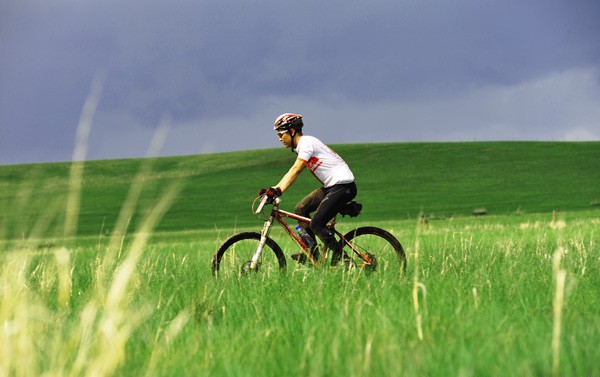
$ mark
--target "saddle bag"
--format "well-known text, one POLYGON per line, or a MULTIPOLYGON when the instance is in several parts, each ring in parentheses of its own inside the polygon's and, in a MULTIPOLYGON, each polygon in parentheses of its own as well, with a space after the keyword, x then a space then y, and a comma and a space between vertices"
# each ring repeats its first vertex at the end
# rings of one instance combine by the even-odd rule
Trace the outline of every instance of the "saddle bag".
POLYGON ((348 203, 338 212, 344 217, 347 215, 351 217, 355 217, 359 215, 362 209, 362 204, 354 201, 352 201, 348 203))

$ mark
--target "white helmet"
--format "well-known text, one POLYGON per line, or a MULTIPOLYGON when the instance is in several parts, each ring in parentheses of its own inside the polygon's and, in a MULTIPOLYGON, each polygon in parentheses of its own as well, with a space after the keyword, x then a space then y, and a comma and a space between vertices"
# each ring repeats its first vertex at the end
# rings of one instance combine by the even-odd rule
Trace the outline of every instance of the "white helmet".
POLYGON ((301 131, 303 126, 302 115, 298 114, 288 113, 284 113, 277 118, 274 123, 274 129, 277 131, 289 130, 291 128, 301 131))

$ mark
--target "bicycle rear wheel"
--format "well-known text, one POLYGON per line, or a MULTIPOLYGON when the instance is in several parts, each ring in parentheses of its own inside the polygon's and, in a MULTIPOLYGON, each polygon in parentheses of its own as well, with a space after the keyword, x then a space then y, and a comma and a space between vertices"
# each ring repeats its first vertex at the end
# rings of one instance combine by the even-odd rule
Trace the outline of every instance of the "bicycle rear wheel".
POLYGON ((344 245, 345 252, 354 259, 358 259, 357 266, 363 266, 365 269, 373 271, 390 271, 394 272, 398 271, 402 273, 406 272, 406 256, 403 248, 399 241, 388 231, 375 227, 361 227, 347 233, 344 237, 347 242, 344 245), (373 260, 369 265, 357 258, 355 251, 367 255, 373 260))
POLYGON ((259 272, 269 274, 285 270, 286 262, 283 252, 277 243, 268 237, 262 252, 258 265, 253 271, 249 267, 249 263, 259 243, 261 236, 259 232, 243 232, 234 235, 227 239, 218 249, 212 260, 212 272, 214 276, 239 276, 253 272, 259 272))

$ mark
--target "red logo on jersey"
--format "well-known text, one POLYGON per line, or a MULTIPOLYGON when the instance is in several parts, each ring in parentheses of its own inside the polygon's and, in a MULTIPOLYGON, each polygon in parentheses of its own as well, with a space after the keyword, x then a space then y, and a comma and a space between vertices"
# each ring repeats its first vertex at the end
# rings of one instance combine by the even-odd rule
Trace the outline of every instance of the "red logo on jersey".
POLYGON ((319 159, 315 157, 311 157, 307 163, 306 164, 309 169, 313 172, 314 172, 320 167, 322 163, 319 159))

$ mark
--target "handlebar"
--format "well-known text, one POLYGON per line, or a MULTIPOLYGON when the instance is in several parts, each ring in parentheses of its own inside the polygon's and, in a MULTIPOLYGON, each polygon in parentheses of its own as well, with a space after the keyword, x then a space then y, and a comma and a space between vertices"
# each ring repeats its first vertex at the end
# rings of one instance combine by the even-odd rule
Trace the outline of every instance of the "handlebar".
POLYGON ((261 198, 261 200, 257 208, 254 213, 256 214, 260 214, 262 212, 263 208, 266 204, 275 203, 273 204, 278 205, 280 203, 281 199, 278 197, 272 198, 265 194, 263 194, 261 198))

